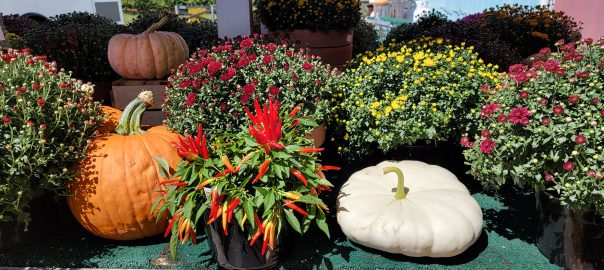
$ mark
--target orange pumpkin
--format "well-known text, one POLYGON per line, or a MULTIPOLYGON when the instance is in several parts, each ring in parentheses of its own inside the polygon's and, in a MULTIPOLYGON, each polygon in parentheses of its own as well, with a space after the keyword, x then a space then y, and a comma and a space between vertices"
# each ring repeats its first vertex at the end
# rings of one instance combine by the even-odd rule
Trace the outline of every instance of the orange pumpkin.
POLYGON ((174 169, 181 159, 171 143, 178 140, 178 135, 169 131, 163 126, 157 126, 145 131, 140 128, 140 120, 144 111, 153 100, 151 91, 144 91, 124 109, 115 133, 106 133, 99 136, 88 146, 86 158, 77 166, 78 172, 75 179, 68 185, 68 189, 71 194, 67 199, 70 208, 74 216, 83 227, 97 236, 117 240, 133 240, 156 235, 162 233, 166 228, 167 222, 166 218, 160 218, 156 223, 156 215, 151 213, 152 206, 159 197, 161 188, 157 183, 165 179, 158 174, 159 165, 152 157, 161 157, 168 161, 170 168, 174 169))
POLYGON ((108 47, 108 59, 111 66, 114 71, 124 78, 131 79, 161 79, 170 74, 170 70, 176 68, 187 60, 189 53, 188 46, 182 37, 176 33, 170 32, 156 31, 169 21, 169 16, 164 16, 159 22, 154 24, 141 34, 136 35, 126 34, 119 34, 112 37, 109 42, 108 47))
POLYGON ((102 120, 102 121, 99 128, 98 127, 99 132, 103 133, 110 132, 114 131, 118 124, 118 122, 122 113, 122 111, 118 109, 108 106, 101 106, 101 113, 107 117, 102 120))

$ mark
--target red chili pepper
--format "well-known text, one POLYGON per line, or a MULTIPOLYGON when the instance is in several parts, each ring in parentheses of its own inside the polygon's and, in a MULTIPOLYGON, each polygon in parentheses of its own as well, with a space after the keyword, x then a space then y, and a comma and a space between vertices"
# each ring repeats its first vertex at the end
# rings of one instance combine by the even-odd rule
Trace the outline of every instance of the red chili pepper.
POLYGON ((235 198, 229 205, 227 211, 228 215, 227 222, 230 223, 232 219, 232 215, 234 210, 237 206, 239 204, 240 200, 239 198, 235 198))
POLYGON ((301 108, 302 104, 298 104, 289 114, 290 117, 292 117, 296 115, 297 113, 301 108))
POLYGON ((214 212, 213 215, 211 213, 211 217, 212 217, 208 222, 207 224, 210 224, 220 217, 222 213, 221 209, 223 198, 224 200, 225 195, 223 194, 217 197, 216 205, 213 209, 214 212))
POLYGON ((250 242, 250 246, 253 246, 257 239, 261 236, 262 232, 261 228, 259 226, 256 232, 252 238, 250 242))
POLYGON ((180 181, 180 178, 173 178, 164 180, 158 182, 158 185, 162 185, 166 184, 175 183, 180 181))
POLYGON ((227 168, 227 173, 228 171, 232 172, 236 172, 237 171, 232 165, 229 160, 227 156, 223 156, 222 155, 221 160, 223 163, 227 168))
POLYGON ((320 152, 324 151, 324 148, 301 148, 299 151, 299 152, 308 153, 320 152))
POLYGON ((202 137, 202 155, 204 158, 205 159, 209 159, 208 149, 207 148, 206 137, 204 134, 202 137))
POLYGON ((325 190, 327 191, 331 191, 331 188, 327 186, 323 185, 317 187, 317 192, 320 192, 325 190))
POLYGON ((259 172, 256 176, 252 182, 252 184, 254 184, 268 171, 269 167, 268 167, 271 161, 270 159, 266 159, 259 167, 259 172))
POLYGON ((218 198, 218 191, 215 187, 215 189, 213 189, 211 195, 212 197, 211 202, 210 219, 213 218, 214 218, 215 213, 215 209, 217 205, 216 203, 218 198))
POLYGON ((180 182, 176 183, 170 183, 169 185, 173 186, 182 187, 186 185, 188 183, 184 182, 180 182))
POLYGON ((308 213, 304 210, 299 207, 289 200, 284 200, 285 204, 285 206, 296 211, 297 212, 305 216, 308 216, 308 213))
POLYGON ((318 194, 315 188, 313 187, 311 187, 311 193, 310 191, 311 195, 317 195, 318 194))
POLYGON ((264 227, 259 218, 257 214, 255 212, 254 215, 254 222, 255 222, 257 227, 259 228, 261 232, 264 232, 264 227))
POLYGON ((299 120, 297 119, 293 121, 292 120, 291 126, 293 127, 299 124, 299 120))
POLYGON ((319 170, 340 170, 341 168, 337 166, 323 165, 319 167, 319 170))
POLYGON ((302 173, 297 170, 292 168, 291 170, 290 168, 290 172, 297 178, 306 186, 308 186, 308 183, 304 175, 302 175, 302 173))
POLYGON ((180 217, 180 213, 179 213, 175 215, 171 220, 165 232, 164 237, 167 237, 171 231, 172 228, 176 220, 180 217))
POLYGON ((286 147, 280 143, 272 141, 270 142, 268 142, 268 146, 272 148, 280 149, 284 149, 286 147))
POLYGON ((324 173, 320 170, 318 170, 320 169, 316 170, 316 174, 322 179, 326 179, 326 177, 324 173))
POLYGON ((266 250, 269 240, 269 238, 267 237, 265 237, 262 248, 261 254, 264 255, 265 255, 266 250))
POLYGON ((190 238, 193 244, 196 244, 196 235, 192 227, 190 230, 190 238))

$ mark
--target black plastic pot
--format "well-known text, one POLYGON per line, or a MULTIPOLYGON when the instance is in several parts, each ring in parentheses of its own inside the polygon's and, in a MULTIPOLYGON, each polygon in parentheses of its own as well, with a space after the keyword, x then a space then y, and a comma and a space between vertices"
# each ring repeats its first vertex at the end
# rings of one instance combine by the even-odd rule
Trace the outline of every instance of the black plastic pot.
POLYGON ((539 213, 539 225, 537 239, 537 246, 543 255, 550 259, 550 261, 568 269, 579 269, 583 270, 594 269, 604 269, 604 219, 592 213, 575 212, 567 207, 560 206, 558 202, 551 200, 545 193, 536 193, 536 199, 537 209, 539 213))
MULTIPOLYGON (((264 256, 261 254, 262 244, 262 237, 258 239, 253 246, 250 246, 247 237, 247 232, 251 231, 251 227, 246 224, 246 232, 242 231, 238 224, 234 221, 228 225, 229 234, 227 237, 224 233, 220 221, 214 222, 206 227, 206 234, 209 240, 209 244, 214 258, 220 267, 228 269, 268 269, 275 268, 286 254, 289 252, 290 245, 288 239, 290 235, 287 225, 283 227, 280 235, 276 240, 275 249, 268 248, 264 256)), ((208 215, 206 213, 205 217, 206 223, 208 215)))
POLYGON ((26 247, 30 241, 31 236, 29 232, 24 231, 24 223, 19 223, 14 219, 10 222, 0 222, 0 254, 10 254, 19 250, 26 247))

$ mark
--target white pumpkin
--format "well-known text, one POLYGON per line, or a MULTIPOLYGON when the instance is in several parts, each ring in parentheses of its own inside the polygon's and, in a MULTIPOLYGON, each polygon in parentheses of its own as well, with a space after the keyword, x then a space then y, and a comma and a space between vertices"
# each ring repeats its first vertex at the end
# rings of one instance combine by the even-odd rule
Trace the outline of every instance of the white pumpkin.
POLYGON ((384 161, 377 165, 363 169, 353 174, 340 190, 337 205, 337 220, 344 233, 353 242, 376 249, 392 253, 399 253, 414 257, 450 257, 460 254, 472 245, 481 235, 483 220, 481 208, 463 184, 449 171, 441 167, 417 161, 384 161))

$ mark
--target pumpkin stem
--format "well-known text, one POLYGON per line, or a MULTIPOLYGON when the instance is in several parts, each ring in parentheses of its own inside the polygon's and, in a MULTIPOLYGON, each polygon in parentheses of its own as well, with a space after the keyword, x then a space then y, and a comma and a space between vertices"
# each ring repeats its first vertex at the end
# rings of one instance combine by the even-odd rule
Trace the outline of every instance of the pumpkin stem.
POLYGON ((115 130, 116 133, 122 135, 127 135, 140 134, 146 131, 142 130, 140 125, 142 116, 147 107, 153 105, 153 95, 151 91, 143 91, 133 100, 129 103, 123 111, 117 126, 115 130))
POLYGON ((166 25, 169 21, 171 17, 171 15, 170 14, 166 14, 161 18, 159 22, 153 24, 143 33, 145 34, 149 34, 154 32, 166 25))
POLYGON ((395 195, 395 199, 400 200, 402 200, 406 198, 404 183, 404 177, 402 172, 399 168, 394 166, 390 166, 383 169, 383 173, 385 174, 393 172, 397 175, 398 179, 398 183, 395 195))

